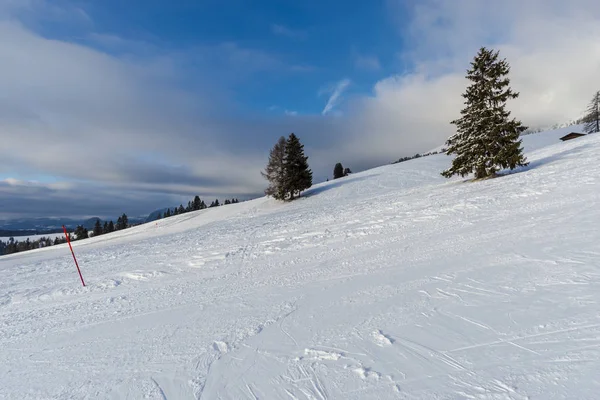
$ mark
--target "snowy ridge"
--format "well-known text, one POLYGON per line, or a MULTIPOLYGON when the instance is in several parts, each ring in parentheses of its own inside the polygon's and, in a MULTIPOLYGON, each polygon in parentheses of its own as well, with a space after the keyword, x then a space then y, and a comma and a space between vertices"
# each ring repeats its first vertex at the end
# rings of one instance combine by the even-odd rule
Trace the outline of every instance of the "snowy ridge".
POLYGON ((0 257, 0 398, 17 399, 363 399, 368 398, 391 399, 590 399, 600 393, 597 375, 600 365, 600 247, 599 166, 600 135, 591 135, 562 143, 563 130, 524 136, 523 140, 530 166, 497 179, 465 184, 461 178, 447 180, 438 174, 450 163, 448 155, 434 155, 375 169, 312 187, 301 200, 285 205, 266 198, 181 215, 73 244, 88 286, 82 289, 66 244, 0 257))

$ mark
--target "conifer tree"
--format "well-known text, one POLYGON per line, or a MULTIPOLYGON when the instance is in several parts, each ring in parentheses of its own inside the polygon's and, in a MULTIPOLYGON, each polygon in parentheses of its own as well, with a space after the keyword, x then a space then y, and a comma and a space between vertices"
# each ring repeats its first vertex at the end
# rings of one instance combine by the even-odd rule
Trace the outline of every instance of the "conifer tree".
POLYGON ((588 134, 593 133, 600 132, 600 91, 597 91, 591 101, 589 105, 583 118, 584 124, 584 132, 588 134))
POLYGON ((338 179, 344 176, 344 169, 341 163, 337 163, 334 168, 333 175, 333 180, 338 179))
POLYGON ((88 232, 88 231, 84 226, 80 225, 78 225, 75 230, 74 233, 76 237, 77 240, 81 240, 89 237, 88 232))
POLYGON ((201 209, 202 202, 199 196, 195 196, 192 205, 192 209, 196 211, 201 209))
POLYGON ((109 234, 110 232, 114 232, 115 231, 115 227, 113 221, 111 220, 108 225, 108 230, 109 234))
POLYGON ((97 219, 93 229, 93 235, 96 236, 102 235, 103 229, 102 231, 102 226, 99 219, 97 219))
POLYGON ((122 228, 123 224, 122 217, 118 217, 115 229, 117 230, 124 229, 122 228))
POLYGON ((279 200, 284 199, 285 195, 284 186, 285 175, 284 160, 286 149, 286 141, 285 137, 281 136, 278 141, 270 151, 269 159, 265 171, 261 171, 262 176, 269 181, 269 185, 265 191, 265 194, 279 200))
POLYGON ((472 62, 466 78, 472 82, 463 95, 466 107, 461 110, 462 118, 450 122, 457 126, 457 132, 447 140, 447 154, 456 154, 450 168, 442 172, 443 176, 448 178, 454 175, 464 176, 474 172, 477 179, 493 176, 503 168, 513 169, 519 166, 529 165, 522 153, 520 134, 527 128, 515 119, 509 119, 510 112, 505 109, 507 100, 517 98, 520 94, 510 89, 508 75, 510 68, 505 59, 498 60, 499 52, 495 52, 482 47, 472 62))
POLYGON ((185 210, 182 204, 180 204, 178 211, 179 214, 184 214, 185 212, 185 210))
POLYGON ((109 233, 109 230, 108 221, 105 221, 103 226, 102 233, 104 234, 109 233))
POLYGON ((284 161, 284 182, 283 186, 284 198, 289 194, 289 200, 293 200, 297 196, 304 190, 312 187, 312 173, 307 162, 308 158, 304 153, 304 146, 295 134, 291 133, 286 141, 284 161))

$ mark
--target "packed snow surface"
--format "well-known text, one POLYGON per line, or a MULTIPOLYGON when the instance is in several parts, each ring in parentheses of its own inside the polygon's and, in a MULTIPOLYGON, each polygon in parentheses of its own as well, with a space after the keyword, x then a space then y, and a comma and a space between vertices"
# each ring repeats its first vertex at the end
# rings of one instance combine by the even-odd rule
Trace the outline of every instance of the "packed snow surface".
POLYGON ((524 143, 530 165, 496 179, 468 183, 459 178, 446 180, 438 173, 449 165, 450 157, 442 154, 378 168, 313 187, 300 199, 287 205, 265 198, 177 216, 73 244, 88 287, 82 288, 67 245, 0 257, 0 399, 598 399, 600 386, 600 134, 559 142, 568 129, 525 136, 524 143))

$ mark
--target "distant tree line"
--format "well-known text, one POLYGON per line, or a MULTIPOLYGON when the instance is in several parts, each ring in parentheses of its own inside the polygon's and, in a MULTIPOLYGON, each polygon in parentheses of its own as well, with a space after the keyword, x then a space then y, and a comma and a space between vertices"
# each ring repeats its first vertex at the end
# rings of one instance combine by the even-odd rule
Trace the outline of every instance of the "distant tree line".
POLYGON ((426 152, 428 153, 420 154, 418 153, 412 156, 409 156, 403 157, 391 163, 391 164, 395 164, 415 159, 432 155, 443 153, 447 150, 443 149, 439 151, 426 152))
MULTIPOLYGON (((32 241, 28 238, 23 241, 19 241, 12 237, 6 242, 0 241, 0 255, 4 255, 51 246, 66 243, 67 239, 61 236, 57 236, 53 241, 51 238, 45 237, 32 241)), ((129 221, 127 216, 124 212, 117 220, 116 224, 112 221, 105 221, 103 226, 100 219, 96 220, 91 236, 97 236, 123 229, 130 227, 129 221)), ((70 241, 76 241, 85 239, 90 237, 90 233, 86 227, 80 224, 76 226, 72 233, 68 233, 70 241)))
MULTIPOLYGON (((128 228, 134 225, 130 223, 128 216, 124 213, 117 219, 116 224, 113 220, 101 222, 103 221, 97 218, 91 232, 82 224, 78 225, 69 235, 70 241, 77 241, 114 232, 128 228)), ((0 256, 30 250, 61 244, 67 241, 65 237, 57 237, 53 240, 47 237, 43 237, 33 241, 28 238, 23 241, 19 241, 12 235, 7 242, 0 241, 0 256)), ((222 204, 217 198, 208 205, 196 195, 188 204, 186 208, 181 205, 177 207, 167 209, 164 213, 158 215, 157 219, 166 218, 172 216, 203 209, 239 203, 238 198, 226 199, 222 204)), ((18 234, 23 231, 17 231, 18 234)))
POLYGON ((184 207, 182 203, 177 207, 169 208, 161 214, 158 215, 156 219, 167 218, 173 216, 195 211, 201 210, 209 208, 218 207, 222 205, 227 205, 239 203, 239 201, 237 198, 227 199, 222 203, 217 199, 213 201, 207 206, 205 202, 199 196, 195 196, 194 199, 188 202, 187 207, 184 207))
POLYGON ((16 239, 11 236, 7 242, 0 241, 0 255, 5 255, 31 250, 47 247, 67 242, 65 237, 57 237, 53 240, 48 237, 42 237, 38 239, 33 241, 28 238, 23 241, 14 240, 16 239))

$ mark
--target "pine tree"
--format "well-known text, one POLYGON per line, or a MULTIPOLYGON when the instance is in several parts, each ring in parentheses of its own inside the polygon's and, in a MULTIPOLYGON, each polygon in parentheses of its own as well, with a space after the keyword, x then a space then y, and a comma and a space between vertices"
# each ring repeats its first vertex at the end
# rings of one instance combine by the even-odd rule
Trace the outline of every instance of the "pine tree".
POLYGON ((104 234, 109 233, 109 230, 108 221, 105 221, 103 226, 102 233, 104 234))
POLYGON ((129 227, 129 224, 127 215, 124 213, 121 218, 122 218, 123 229, 125 229, 129 227))
POLYGON ((293 200, 295 196, 299 196, 302 191, 312 186, 312 173, 307 162, 308 157, 304 155, 304 146, 295 134, 291 132, 285 146, 284 169, 284 181, 283 190, 285 199, 289 193, 289 200, 293 200))
POLYGON ((201 209, 202 203, 202 202, 199 196, 195 196, 193 201, 192 204, 192 209, 196 211, 201 209))
POLYGON ((588 134, 593 133, 600 132, 600 91, 597 91, 594 96, 589 105, 583 118, 584 124, 584 132, 588 134))
POLYGON ((344 176, 344 169, 341 163, 337 163, 334 168, 333 175, 333 180, 338 179, 344 176))
POLYGON ((76 237, 77 240, 81 240, 89 237, 88 232, 88 231, 84 226, 80 225, 78 225, 75 230, 74 233, 76 237))
POLYGON ((182 204, 181 203, 178 210, 179 214, 184 214, 185 212, 185 210, 182 204))
POLYGON ((123 225, 122 217, 118 217, 116 225, 116 230, 121 230, 123 225))
POLYGON ((262 176, 269 181, 269 185, 265 191, 265 194, 279 200, 284 199, 285 193, 283 189, 285 176, 284 163, 286 141, 285 137, 281 136, 278 141, 270 151, 269 160, 265 170, 260 172, 262 176))
POLYGON ((351 168, 345 168, 344 171, 344 176, 347 176, 353 172, 349 169, 351 168))
POLYGON ((115 231, 115 227, 113 222, 112 220, 109 222, 108 229, 109 234, 110 232, 114 232, 115 231))
POLYGON ((103 232, 101 223, 99 219, 97 219, 93 229, 93 235, 96 236, 102 235, 103 232))
POLYGON ((456 154, 451 167, 441 173, 448 178, 454 175, 464 176, 474 172, 477 179, 493 176, 503 168, 513 169, 519 166, 529 165, 522 153, 520 133, 527 129, 521 122, 514 119, 509 120, 510 112, 504 108, 507 100, 516 98, 520 95, 509 87, 510 80, 506 76, 509 72, 510 68, 506 60, 498 60, 499 51, 494 52, 482 47, 471 64, 471 68, 467 72, 466 78, 472 82, 463 95, 466 107, 461 111, 462 117, 450 123, 457 126, 457 133, 451 136, 446 143, 448 145, 447 154, 456 154))

